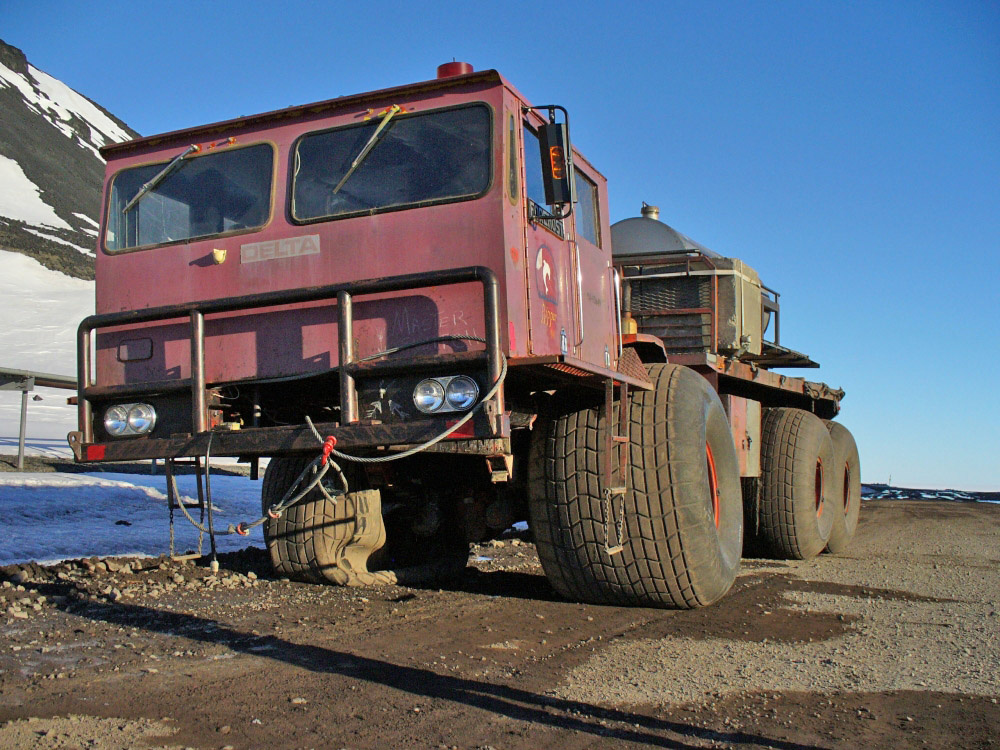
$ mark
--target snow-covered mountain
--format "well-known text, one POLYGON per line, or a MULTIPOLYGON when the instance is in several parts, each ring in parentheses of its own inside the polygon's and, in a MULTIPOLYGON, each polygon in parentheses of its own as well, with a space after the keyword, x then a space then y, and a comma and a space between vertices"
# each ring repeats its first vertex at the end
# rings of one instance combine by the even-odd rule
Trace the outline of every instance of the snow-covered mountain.
MULTIPOLYGON (((75 375, 75 331, 80 319, 94 312, 93 277, 104 163, 97 150, 103 145, 136 137, 135 131, 84 96, 30 64, 21 51, 0 41, 0 310, 4 323, 0 328, 0 367, 75 375)), ((40 388, 33 394, 43 399, 29 402, 27 438, 31 452, 65 451, 65 434, 75 427, 75 409, 65 403, 69 392, 40 388)), ((16 452, 21 397, 17 391, 0 391, 0 453, 16 452)))
POLYGON ((47 268, 83 279, 92 279, 104 165, 97 149, 109 142, 118 142, 136 137, 137 133, 91 100, 30 64, 21 50, 0 41, 0 249, 13 250, 35 258, 47 268))

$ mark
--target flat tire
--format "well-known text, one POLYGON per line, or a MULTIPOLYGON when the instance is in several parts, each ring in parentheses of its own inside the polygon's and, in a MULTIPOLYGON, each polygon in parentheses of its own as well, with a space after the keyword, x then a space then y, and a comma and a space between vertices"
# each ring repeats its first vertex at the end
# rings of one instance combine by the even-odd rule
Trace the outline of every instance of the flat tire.
MULTIPOLYGON (((312 583, 333 583, 343 585, 362 585, 379 581, 367 568, 369 558, 384 545, 386 537, 381 511, 380 493, 376 490, 360 490, 352 486, 350 494, 338 496, 336 504, 332 502, 316 487, 305 498, 285 510, 278 519, 269 519, 264 526, 265 541, 275 572, 280 575, 312 583)), ((281 457, 271 459, 265 472, 262 489, 262 508, 265 515, 270 506, 280 501, 288 489, 313 459, 306 457, 281 457)))

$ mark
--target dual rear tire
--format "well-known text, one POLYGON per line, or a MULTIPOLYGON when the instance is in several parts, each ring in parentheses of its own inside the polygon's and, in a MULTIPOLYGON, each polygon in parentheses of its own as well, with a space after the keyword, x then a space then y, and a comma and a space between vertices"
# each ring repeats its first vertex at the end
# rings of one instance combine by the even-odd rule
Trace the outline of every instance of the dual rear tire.
POLYGON ((847 548, 857 528, 861 502, 859 451, 851 433, 839 423, 822 420, 807 411, 790 408, 770 408, 765 411, 762 428, 762 463, 758 539, 767 554, 782 559, 810 559, 825 550, 838 555, 847 548))
POLYGON ((827 420, 826 425, 833 443, 834 460, 832 477, 833 483, 831 500, 835 509, 831 533, 827 548, 830 553, 839 554, 845 552, 857 529, 861 504, 860 464, 858 449, 854 437, 842 424, 827 420))
POLYGON ((759 533, 768 550, 773 556, 784 559, 809 559, 819 554, 827 546, 832 531, 835 513, 832 500, 834 457, 832 440, 824 422, 810 412, 792 408, 771 408, 764 411, 762 429, 761 464, 761 504, 759 533))

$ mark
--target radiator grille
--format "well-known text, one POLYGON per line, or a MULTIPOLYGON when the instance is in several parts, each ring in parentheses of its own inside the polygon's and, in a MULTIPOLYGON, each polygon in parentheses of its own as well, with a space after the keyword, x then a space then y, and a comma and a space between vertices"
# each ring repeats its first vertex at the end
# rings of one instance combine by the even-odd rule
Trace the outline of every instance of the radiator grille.
POLYGON ((641 280, 633 278, 630 282, 631 288, 632 313, 653 313, 665 310, 708 308, 711 304, 711 277, 687 277, 641 280))
POLYGON ((631 311, 641 333, 654 335, 660 338, 668 352, 683 353, 712 350, 712 332, 711 313, 691 312, 673 312, 680 310, 711 309, 711 277, 685 277, 641 280, 636 278, 630 279, 631 295, 631 311))

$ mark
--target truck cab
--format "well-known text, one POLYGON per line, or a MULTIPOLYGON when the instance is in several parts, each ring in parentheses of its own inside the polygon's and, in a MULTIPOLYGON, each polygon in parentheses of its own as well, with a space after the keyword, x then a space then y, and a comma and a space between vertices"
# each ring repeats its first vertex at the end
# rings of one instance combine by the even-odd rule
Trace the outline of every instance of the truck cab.
MULTIPOLYGON (((412 378, 385 375, 399 363, 378 353, 406 346, 407 359, 434 360, 428 371, 469 375, 481 393, 489 389, 504 356, 512 373, 504 395, 513 404, 524 397, 515 369, 525 364, 559 364, 597 375, 613 375, 619 356, 605 178, 578 153, 572 155, 577 202, 567 218, 556 218, 545 200, 538 132, 548 121, 495 71, 454 75, 445 67, 444 78, 142 139, 106 148, 105 207, 97 265, 97 316, 90 324, 96 343, 96 376, 81 399, 81 456, 88 459, 176 454, 180 440, 197 452, 196 435, 211 427, 270 427, 301 423, 305 415, 341 426, 447 420, 461 409, 423 412, 414 404, 412 378), (147 399, 157 416, 148 431, 107 429, 105 411, 131 395, 147 399), (459 268, 477 268, 495 287, 495 309, 487 310, 483 279, 435 281, 459 268), (336 296, 352 285, 352 324, 343 332, 336 296), (344 400, 333 374, 355 366, 354 396, 344 400)), ((475 420, 474 437, 509 438, 500 407, 489 419, 475 420)), ((215 451, 251 454, 248 446, 227 447, 221 439, 215 451)), ((338 438, 345 446, 366 444, 360 436, 338 438)), ((266 439, 261 448, 284 448, 266 439)))

